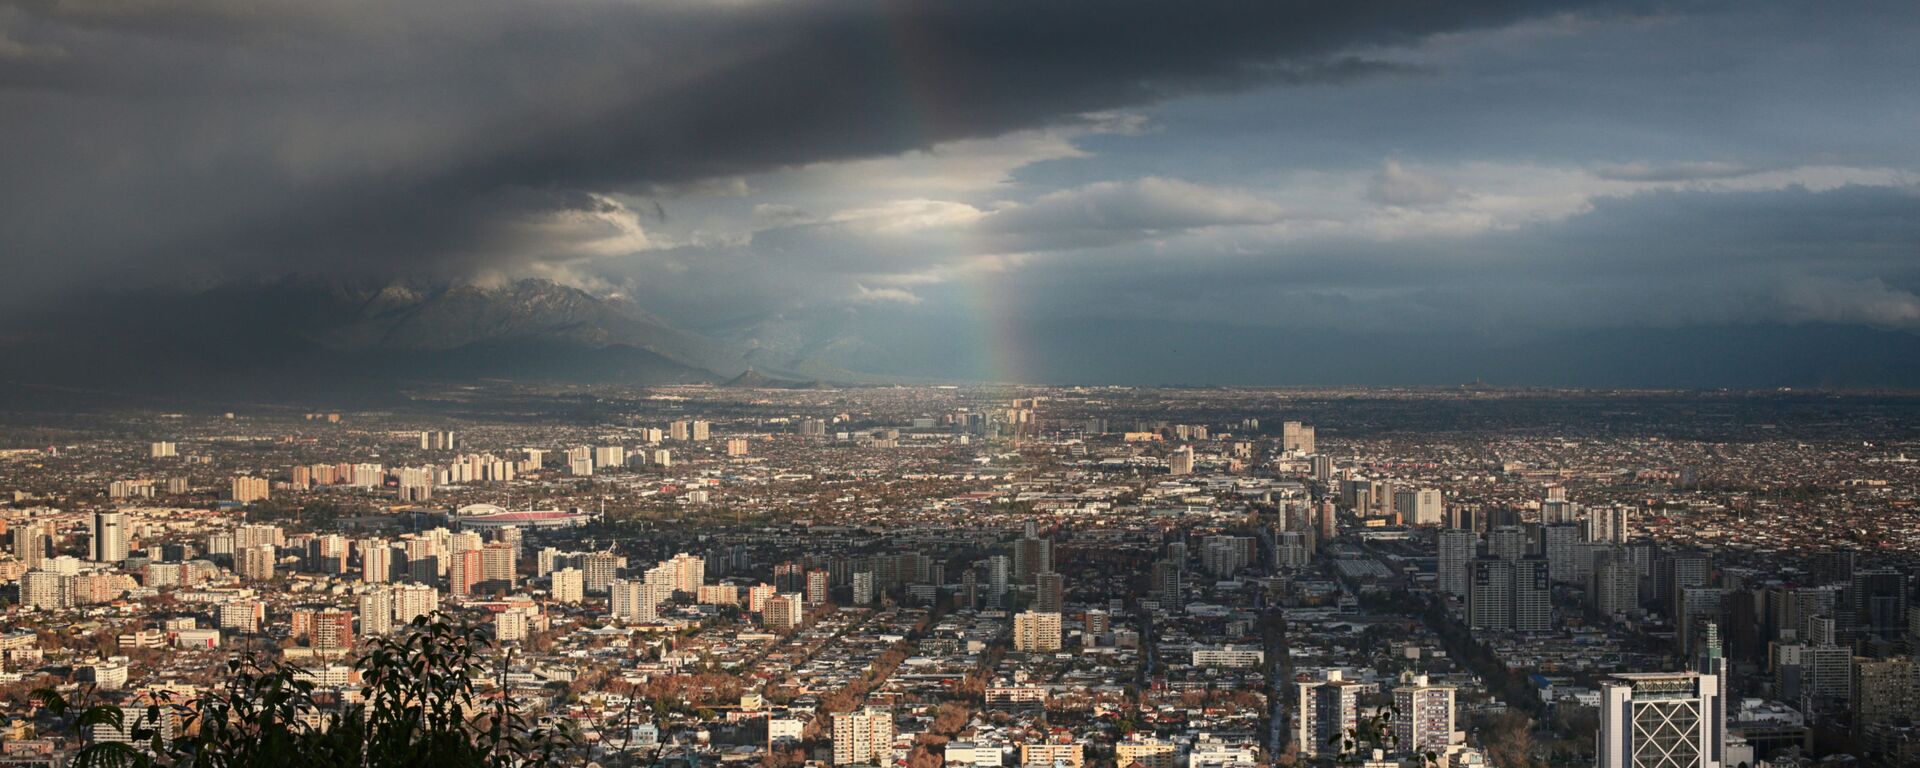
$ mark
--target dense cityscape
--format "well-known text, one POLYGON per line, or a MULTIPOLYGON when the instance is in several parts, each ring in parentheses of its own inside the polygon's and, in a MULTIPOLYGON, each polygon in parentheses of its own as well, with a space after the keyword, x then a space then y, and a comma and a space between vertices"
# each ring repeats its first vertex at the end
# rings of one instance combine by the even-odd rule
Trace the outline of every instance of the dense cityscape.
POLYGON ((360 660, 372 641, 414 633, 422 616, 480 628, 489 651, 468 673, 476 701, 511 701, 566 733, 566 762, 598 765, 1217 768, 1294 765, 1703 767, 1898 764, 1920 760, 1920 612, 1909 608, 1920 535, 1913 397, 1865 394, 1455 389, 1356 390, 931 387, 536 386, 493 383, 414 390, 405 409, 316 411, 238 403, 229 411, 25 410, 1 414, 0 766, 58 766, 87 745, 119 741, 143 750, 195 727, 162 703, 217 687, 233 658, 289 670, 315 687, 314 708, 345 707, 365 696, 360 660), (119 721, 66 729, 36 690, 118 707, 119 721))

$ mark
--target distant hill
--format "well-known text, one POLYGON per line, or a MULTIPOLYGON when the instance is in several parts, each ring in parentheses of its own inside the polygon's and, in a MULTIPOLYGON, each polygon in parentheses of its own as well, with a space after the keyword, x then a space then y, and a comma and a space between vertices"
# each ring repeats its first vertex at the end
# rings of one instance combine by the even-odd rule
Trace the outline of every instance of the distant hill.
POLYGON ((544 280, 523 280, 498 286, 402 281, 375 284, 291 278, 260 283, 226 284, 191 293, 139 292, 68 304, 65 309, 9 318, 0 349, 14 362, 4 380, 131 392, 167 392, 250 389, 293 393, 390 389, 395 381, 490 378, 636 384, 757 382, 760 386, 793 386, 828 376, 840 381, 858 381, 859 375, 789 357, 809 371, 786 371, 764 355, 750 361, 751 347, 678 328, 625 299, 604 297, 544 280))

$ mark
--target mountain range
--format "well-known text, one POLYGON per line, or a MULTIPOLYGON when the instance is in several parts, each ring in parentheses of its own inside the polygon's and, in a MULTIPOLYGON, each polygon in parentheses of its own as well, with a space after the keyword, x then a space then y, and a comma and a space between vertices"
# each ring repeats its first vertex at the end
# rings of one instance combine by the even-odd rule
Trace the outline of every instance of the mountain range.
POLYGON ((804 355, 763 348, 744 338, 717 338, 678 327, 621 298, 601 296, 545 280, 523 280, 490 286, 405 280, 376 283, 285 277, 265 282, 224 284, 193 292, 137 291, 13 316, 0 334, 0 349, 14 364, 6 380, 66 386, 168 392, 259 388, 293 394, 384 387, 398 381, 501 379, 634 384, 737 383, 770 386, 863 381, 873 378, 816 362, 804 355))
POLYGON ((735 321, 688 329, 629 301, 537 279, 490 285, 409 280, 374 282, 307 278, 222 284, 194 291, 140 290, 88 298, 0 317, 0 400, 20 402, 19 392, 66 390, 168 399, 248 397, 271 401, 378 403, 412 383, 467 383, 481 380, 639 385, 686 384, 764 388, 912 382, 1012 381, 1043 384, 1310 385, 1434 386, 1482 380, 1504 386, 1735 388, 1807 387, 1852 389, 1920 387, 1920 335, 1852 326, 1806 324, 1542 331, 1502 337, 1436 333, 1391 335, 1120 317, 1031 316, 996 318, 995 325, 1017 331, 986 335, 980 319, 917 311, 910 307, 821 306, 753 315, 750 307, 735 321))

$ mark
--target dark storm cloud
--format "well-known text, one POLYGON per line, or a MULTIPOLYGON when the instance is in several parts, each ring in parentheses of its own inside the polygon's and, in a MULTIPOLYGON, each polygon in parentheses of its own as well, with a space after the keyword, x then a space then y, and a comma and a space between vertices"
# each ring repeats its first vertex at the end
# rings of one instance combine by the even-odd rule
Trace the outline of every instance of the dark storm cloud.
POLYGON ((1503 23, 1565 6, 1507 0, 1436 3, 1406 0, 1337 3, 1120 0, 1039 0, 1024 2, 550 2, 286 2, 234 0, 25 0, 0 10, 0 239, 13 299, 80 282, 178 280, 288 271, 457 274, 527 260, 575 257, 566 232, 553 244, 537 236, 557 221, 599 221, 608 202, 596 194, 888 152, 1074 119, 1074 115, 1188 92, 1263 83, 1338 82, 1407 67, 1355 57, 1351 50, 1405 43, 1431 34, 1503 23))

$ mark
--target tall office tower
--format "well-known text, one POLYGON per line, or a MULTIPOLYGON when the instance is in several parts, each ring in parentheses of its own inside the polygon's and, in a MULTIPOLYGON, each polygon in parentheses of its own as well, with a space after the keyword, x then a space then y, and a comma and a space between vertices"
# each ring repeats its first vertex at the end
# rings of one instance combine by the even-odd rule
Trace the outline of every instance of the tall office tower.
POLYGON ((37 521, 29 521, 16 525, 12 531, 14 557, 19 560, 25 570, 30 571, 39 568, 47 557, 50 538, 48 524, 37 521))
POLYGON ((585 589, 584 573, 576 568, 566 568, 550 572, 551 581, 550 596, 555 602, 575 604, 584 601, 585 589))
POLYGON ((369 583, 382 583, 391 581, 393 574, 392 548, 385 539, 375 538, 366 538, 357 541, 361 562, 361 581, 369 583))
POLYGON ((230 490, 230 500, 242 503, 249 503, 268 499, 270 495, 270 481, 266 478, 241 475, 232 478, 230 490))
POLYGON ((1620 544, 1628 542, 1631 537, 1632 518, 1633 514, 1631 508, 1616 505, 1588 509, 1587 528, 1587 541, 1620 544))
POLYGON ((1057 652, 1062 646, 1062 617, 1060 613, 1054 612, 1025 611, 1014 615, 1013 642, 1015 651, 1028 652, 1057 652))
POLYGON ((1511 561, 1519 560, 1528 554, 1528 542, 1524 529, 1516 526, 1502 526, 1489 531, 1487 538, 1488 557, 1511 561))
POLYGON ((1438 585, 1443 592, 1464 598, 1469 594, 1469 565, 1476 559, 1478 538, 1471 530, 1445 529, 1437 533, 1437 567, 1438 585))
POLYGON ((489 542, 480 549, 482 559, 481 580, 487 582, 502 582, 508 590, 514 589, 517 583, 518 557, 518 548, 507 542, 489 542))
POLYGON ((1171 452, 1168 457, 1167 462, 1170 475, 1186 475, 1193 473, 1194 463, 1194 453, 1192 447, 1183 445, 1171 452))
POLYGON ((1034 578, 1035 590, 1034 610, 1042 612, 1061 613, 1064 608, 1064 575, 1049 571, 1036 574, 1034 578))
POLYGON ((161 442, 154 442, 150 444, 150 458, 166 458, 177 457, 177 447, 175 443, 163 441, 161 442))
POLYGON ((1426 675, 1408 675, 1403 677, 1402 684, 1393 690, 1393 701, 1398 714, 1392 721, 1397 748, 1402 753, 1420 755, 1428 752, 1445 753, 1455 742, 1455 707, 1456 689, 1451 686, 1430 684, 1426 675))
POLYGON ((989 590, 989 597, 996 608, 1006 608, 1011 566, 1010 559, 1003 555, 994 555, 988 558, 989 590))
POLYGON ((238 574, 244 579, 262 581, 270 580, 274 577, 277 555, 275 548, 267 543, 239 548, 235 558, 238 574))
POLYGON ((674 441, 684 442, 689 440, 691 435, 691 422, 684 420, 670 422, 668 430, 668 438, 674 441))
POLYGON ((1331 500, 1323 500, 1319 506, 1317 519, 1316 542, 1325 542, 1334 540, 1338 535, 1337 513, 1335 506, 1331 500))
POLYGON ((584 574, 585 588, 588 593, 599 594, 606 593, 623 563, 619 557, 610 552, 592 552, 582 558, 581 568, 584 574))
POLYGON ((1814 587, 1771 586, 1767 591, 1767 614, 1770 625, 1769 639, 1791 639, 1803 641, 1810 636, 1810 624, 1815 617, 1832 615, 1844 605, 1841 599, 1841 589, 1833 585, 1814 587))
POLYGON ((1718 622, 1706 622, 1703 628, 1700 654, 1696 657, 1696 672, 1713 677, 1717 688, 1714 703, 1703 713, 1708 719, 1711 732, 1708 741, 1708 757, 1717 762, 1726 762, 1727 730, 1728 716, 1727 707, 1731 700, 1728 696, 1730 666, 1723 650, 1718 622))
POLYGON ((1358 723, 1358 700, 1363 686, 1356 681, 1345 680, 1339 670, 1327 670, 1322 680, 1313 680, 1303 675, 1296 682, 1295 739, 1300 756, 1310 758, 1341 752, 1340 743, 1358 723))
POLYGON ((1908 600, 1907 574, 1897 569, 1878 568, 1869 570, 1853 570, 1849 580, 1850 611, 1854 614, 1856 625, 1862 631, 1878 636, 1892 638, 1907 628, 1908 600))
POLYGON ((889 711, 868 706, 859 712, 837 713, 833 715, 833 762, 834 766, 867 765, 882 766, 890 764, 894 730, 893 718, 889 711))
POLYGON ((1914 659, 1910 657, 1875 659, 1857 657, 1852 660, 1851 699, 1850 704, 1855 735, 1862 735, 1876 725, 1909 718, 1920 701, 1916 701, 1915 681, 1916 667, 1914 659))
POLYGON ((762 612, 763 624, 768 628, 774 630, 789 630, 799 627, 805 620, 805 611, 802 595, 797 593, 776 593, 766 599, 762 612))
POLYGON ((1315 480, 1322 483, 1328 483, 1333 477, 1333 464, 1332 457, 1323 455, 1314 455, 1310 460, 1311 474, 1315 480))
POLYGON ((1680 602, 1680 591, 1686 588, 1709 585, 1711 578, 1711 562, 1708 556, 1701 554, 1673 554, 1661 560, 1656 576, 1659 591, 1658 598, 1668 611, 1668 615, 1677 615, 1680 602))
POLYGON ((1476 630, 1527 632, 1544 632, 1552 629, 1550 569, 1544 559, 1530 558, 1515 560, 1479 558, 1469 565, 1468 612, 1470 626, 1476 630))
POLYGON ((1437 489, 1427 488, 1418 489, 1410 488, 1396 489, 1393 495, 1393 511, 1400 515, 1404 523, 1417 526, 1431 526, 1440 525, 1443 521, 1443 509, 1441 492, 1437 489))
POLYGON ((365 636, 383 636, 391 633, 395 629, 394 614, 394 592, 390 587, 378 586, 360 594, 357 599, 357 603, 360 625, 360 633, 365 636))
POLYGON ((1693 586, 1680 588, 1672 618, 1676 627, 1676 647, 1682 657, 1693 657, 1701 649, 1706 626, 1717 623, 1721 616, 1726 590, 1718 587, 1693 586))
POLYGON ((1680 673, 1617 673, 1602 682, 1598 768, 1721 768, 1722 762, 1712 756, 1714 733, 1712 713, 1724 709, 1719 699, 1719 683, 1713 676, 1688 672, 1680 673))
POLYGON ((1591 573, 1592 558, 1589 547, 1583 542, 1578 525, 1570 523, 1556 523, 1540 527, 1543 550, 1555 583, 1585 584, 1591 573))
POLYGON ((874 574, 870 571, 859 571, 852 574, 852 598, 855 605, 872 605, 875 600, 874 574))
POLYGON ((1025 534, 1016 543, 1013 554, 1014 579, 1021 584, 1031 583, 1035 574, 1053 570, 1053 548, 1051 539, 1039 536, 1035 525, 1030 521, 1026 526, 1025 534))
POLYGON ((1297 421, 1284 421, 1282 427, 1282 450, 1302 455, 1308 455, 1317 453, 1315 442, 1315 428, 1297 421))
POLYGON ((1772 696, 1783 701, 1809 701, 1817 708, 1838 702, 1844 704, 1850 698, 1852 654, 1849 648, 1829 644, 1775 643, 1770 650, 1770 664, 1774 673, 1772 696))
POLYGON ((1813 585, 1850 584, 1853 580, 1854 573, 1858 563, 1857 551, 1849 549, 1840 549, 1821 553, 1813 557, 1808 580, 1813 585))
POLYGON ((643 580, 615 579, 610 586, 610 610, 616 616, 626 621, 637 622, 649 622, 658 620, 658 602, 654 599, 658 592, 643 580))
POLYGON ((807 571, 806 578, 806 603, 809 607, 825 605, 829 602, 830 594, 830 573, 825 570, 816 569, 807 571))
POLYGON ((96 562, 116 563, 126 560, 128 556, 128 542, 122 513, 115 511, 99 511, 92 516, 91 545, 92 560, 96 562))

